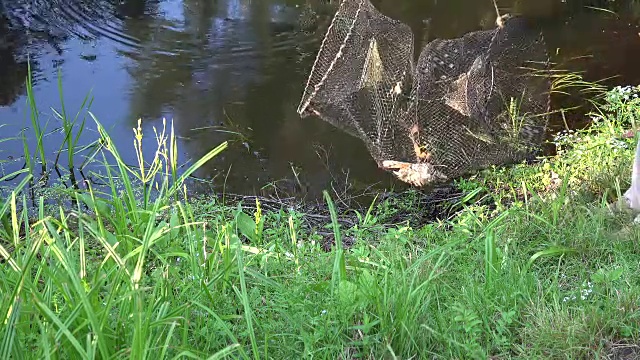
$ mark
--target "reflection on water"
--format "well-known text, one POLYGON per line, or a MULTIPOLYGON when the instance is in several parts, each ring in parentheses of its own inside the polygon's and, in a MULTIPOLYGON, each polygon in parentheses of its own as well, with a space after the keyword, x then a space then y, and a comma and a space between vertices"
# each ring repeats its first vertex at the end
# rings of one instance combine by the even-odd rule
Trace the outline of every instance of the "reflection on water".
POLYGON ((16 49, 19 45, 19 38, 17 33, 13 32, 9 29, 8 22, 4 16, 0 15, 0 79, 2 79, 2 85, 0 85, 0 106, 9 106, 15 102, 23 91, 24 85, 24 79, 28 71, 28 67, 27 62, 18 58, 15 53, 16 49))
MULTIPOLYGON (((50 131, 61 127, 50 108, 59 108, 57 73, 60 69, 67 109, 76 109, 90 90, 95 99, 91 110, 109 131, 127 162, 134 163, 132 129, 142 117, 148 152, 153 151, 152 126, 161 127, 163 117, 174 120, 183 162, 200 157, 224 140, 232 140, 230 148, 203 168, 196 176, 211 178, 231 192, 254 193, 270 182, 286 178, 313 196, 328 187, 333 177, 347 178, 361 188, 376 183, 387 185, 393 181, 388 174, 377 169, 361 142, 316 119, 301 120, 295 112, 307 74, 320 43, 331 9, 324 1, 250 0, 38 0, 0 0, 0 121, 4 134, 16 135, 28 124, 23 82, 29 58, 34 71, 36 100, 50 131)), ((633 1, 563 1, 555 0, 521 1, 498 1, 501 9, 534 18, 544 31, 554 61, 563 63, 573 70, 584 70, 590 80, 621 74, 611 84, 640 83, 640 67, 634 66, 640 52, 640 38, 637 25, 640 14, 640 5, 633 1), (594 9, 607 6, 619 15, 594 9)), ((495 12, 491 1, 463 0, 434 1, 378 0, 373 2, 382 12, 413 26, 417 45, 438 37, 454 37, 470 31, 493 26, 495 12)), ((22 142, 0 143, 1 158, 18 157, 22 154, 22 142)), ((48 136, 45 145, 48 154, 55 155, 61 140, 59 131, 48 136)), ((95 125, 88 123, 83 141, 86 145, 95 139, 95 125)), ((21 167, 21 163, 3 164, 6 171, 21 167)))

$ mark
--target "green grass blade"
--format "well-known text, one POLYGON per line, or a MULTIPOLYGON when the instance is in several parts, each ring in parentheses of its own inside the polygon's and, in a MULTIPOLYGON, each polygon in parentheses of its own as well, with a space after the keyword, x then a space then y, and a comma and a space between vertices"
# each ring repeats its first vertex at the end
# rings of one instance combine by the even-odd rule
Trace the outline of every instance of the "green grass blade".
POLYGON ((243 306, 245 320, 250 339, 252 350, 254 360, 260 360, 257 341, 255 334, 253 318, 253 312, 250 305, 245 276, 245 265, 243 259, 243 251, 239 246, 236 253, 239 279, 240 283, 240 291, 239 295, 243 306))
POLYGON ((4 359, 8 359, 12 358, 12 351, 15 345, 14 344, 16 333, 16 325, 20 312, 20 299, 16 297, 11 307, 11 313, 8 320, 4 322, 2 327, 4 331, 2 339, 2 343, 0 347, 0 358, 4 359))

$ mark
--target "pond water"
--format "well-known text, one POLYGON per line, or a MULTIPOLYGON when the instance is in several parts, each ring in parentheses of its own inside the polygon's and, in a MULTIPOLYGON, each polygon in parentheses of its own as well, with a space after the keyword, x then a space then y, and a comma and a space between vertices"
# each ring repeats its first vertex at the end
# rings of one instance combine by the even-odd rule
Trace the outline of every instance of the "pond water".
MULTIPOLYGON (((76 112, 89 91, 94 98, 90 110, 110 133, 126 162, 136 164, 132 131, 141 117, 148 156, 155 148, 153 127, 162 128, 162 119, 172 120, 178 136, 181 162, 197 159, 225 140, 231 141, 229 148, 194 174, 234 193, 253 194, 263 192, 274 182, 294 193, 314 197, 335 182, 349 181, 354 188, 403 186, 378 168, 360 141, 315 118, 300 119, 296 111, 306 78, 323 35, 323 10, 316 21, 318 31, 300 26, 299 17, 307 11, 303 0, 0 0, 0 131, 3 138, 19 135, 23 129, 30 127, 24 82, 29 58, 33 72, 35 98, 46 128, 45 151, 53 160, 62 142, 61 123, 50 108, 60 109, 58 78, 60 74, 67 112, 76 112)), ((583 71, 587 80, 597 80, 614 76, 606 85, 640 84, 640 29, 640 4, 636 1, 507 0, 497 2, 504 12, 519 13, 535 20, 543 29, 553 60, 572 70, 583 71)), ((417 38, 429 39, 454 37, 492 25, 496 17, 491 0, 379 0, 373 2, 383 13, 411 25, 417 38)), ((0 142, 0 158, 4 173, 18 169, 24 165, 22 140, 0 142)), ((83 145, 98 138, 93 121, 89 118, 81 139, 83 145)), ((568 121, 576 126, 582 118, 579 113, 569 113, 568 121)), ((310 5, 330 12, 330 8, 316 0, 310 5)), ((554 100, 554 107, 563 106, 575 100, 554 100)), ((34 149, 35 141, 31 135, 28 142, 34 149)))

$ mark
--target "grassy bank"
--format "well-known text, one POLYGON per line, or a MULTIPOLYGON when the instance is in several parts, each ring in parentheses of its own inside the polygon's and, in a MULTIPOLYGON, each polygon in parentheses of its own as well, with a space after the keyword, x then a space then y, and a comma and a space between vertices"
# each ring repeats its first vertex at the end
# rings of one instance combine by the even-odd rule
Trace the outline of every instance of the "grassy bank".
MULTIPOLYGON (((104 168, 107 187, 58 191, 56 195, 71 200, 72 207, 51 207, 43 196, 36 198, 36 212, 28 213, 28 193, 21 191, 33 176, 29 170, 19 174, 20 185, 3 201, 0 241, 0 358, 133 358, 351 359, 488 358, 618 358, 634 353, 640 331, 640 245, 632 214, 609 211, 609 206, 629 184, 635 139, 627 135, 640 108, 633 90, 613 89, 596 111, 594 125, 588 130, 566 133, 557 138, 558 155, 530 165, 491 169, 455 183, 456 196, 438 203, 423 201, 427 195, 417 192, 377 198, 368 209, 342 209, 327 192, 322 208, 277 206, 258 199, 229 205, 210 198, 191 198, 175 169, 175 142, 170 130, 161 138, 159 155, 141 169, 116 161, 117 166, 104 168), (439 208, 437 219, 425 221, 422 214, 433 212, 433 205, 439 208)), ((102 131, 97 159, 119 158, 106 132, 102 131)), ((223 145, 209 154, 208 159, 224 149, 223 145)))

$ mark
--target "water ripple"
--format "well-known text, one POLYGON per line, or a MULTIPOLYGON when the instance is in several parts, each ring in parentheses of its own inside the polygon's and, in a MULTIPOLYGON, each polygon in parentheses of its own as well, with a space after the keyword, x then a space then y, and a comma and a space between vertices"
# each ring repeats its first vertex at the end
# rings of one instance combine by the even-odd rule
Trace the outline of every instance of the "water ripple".
POLYGON ((58 42, 72 36, 87 40, 94 40, 100 37, 105 37, 119 44, 129 47, 139 47, 139 40, 121 31, 122 23, 116 15, 116 9, 111 2, 102 1, 60 0, 40 0, 36 1, 20 0, 0 0, 0 5, 13 28, 22 28, 29 32, 39 34, 45 34, 48 38, 58 42))

